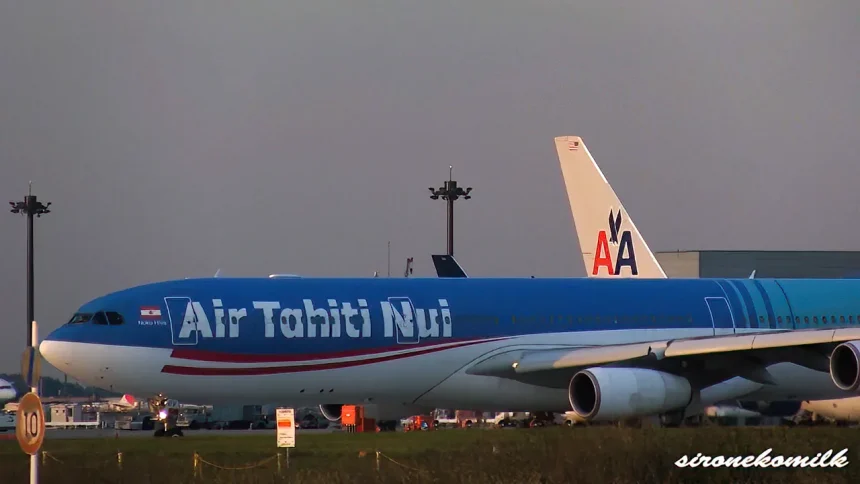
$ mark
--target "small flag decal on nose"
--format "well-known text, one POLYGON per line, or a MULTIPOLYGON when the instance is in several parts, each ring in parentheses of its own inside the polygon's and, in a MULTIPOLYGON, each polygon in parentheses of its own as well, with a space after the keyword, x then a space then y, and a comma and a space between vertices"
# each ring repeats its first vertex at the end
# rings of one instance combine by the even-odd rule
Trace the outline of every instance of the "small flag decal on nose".
POLYGON ((140 317, 143 319, 157 319, 161 318, 161 311, 159 307, 155 306, 145 306, 140 308, 140 317))

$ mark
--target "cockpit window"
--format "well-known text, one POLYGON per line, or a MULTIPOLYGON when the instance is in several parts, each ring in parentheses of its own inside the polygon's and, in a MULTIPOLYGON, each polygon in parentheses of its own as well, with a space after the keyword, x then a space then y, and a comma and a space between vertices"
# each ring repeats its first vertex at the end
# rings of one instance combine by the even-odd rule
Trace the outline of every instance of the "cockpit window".
POLYGON ((105 313, 110 325, 120 325, 124 323, 124 319, 123 319, 122 315, 116 312, 109 311, 105 313))
POLYGON ((108 323, 107 317, 103 311, 99 311, 101 312, 96 313, 92 319, 93 324, 103 325, 107 325, 108 323))
POLYGON ((75 313, 72 317, 67 324, 80 324, 88 322, 92 317, 92 313, 75 313))

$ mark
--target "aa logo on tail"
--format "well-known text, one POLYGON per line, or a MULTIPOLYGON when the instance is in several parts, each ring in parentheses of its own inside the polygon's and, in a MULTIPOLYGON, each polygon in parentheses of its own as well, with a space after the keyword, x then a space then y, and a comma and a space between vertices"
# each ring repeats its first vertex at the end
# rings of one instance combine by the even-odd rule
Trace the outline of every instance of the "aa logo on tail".
POLYGON ((629 266, 633 276, 638 275, 638 270, 632 237, 630 230, 620 231, 622 223, 622 211, 620 207, 616 215, 611 208, 609 214, 609 237, 606 230, 601 230, 598 235, 592 271, 592 275, 598 275, 600 268, 605 267, 609 275, 620 275, 622 267, 629 266), (610 251, 610 244, 614 250, 610 251))

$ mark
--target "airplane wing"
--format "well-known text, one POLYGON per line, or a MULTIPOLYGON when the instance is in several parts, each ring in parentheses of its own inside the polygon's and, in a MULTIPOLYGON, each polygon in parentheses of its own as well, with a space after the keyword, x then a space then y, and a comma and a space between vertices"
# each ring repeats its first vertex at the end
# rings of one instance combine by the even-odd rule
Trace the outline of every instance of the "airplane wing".
MULTIPOLYGON (((764 333, 725 335, 613 345, 541 350, 517 350, 493 356, 477 363, 466 371, 470 374, 502 377, 557 388, 566 388, 573 374, 586 369, 603 366, 651 369, 684 376, 697 381, 700 386, 712 385, 738 376, 764 384, 773 383, 766 369, 768 365, 785 362, 792 363, 818 371, 829 372, 836 348, 843 343, 854 342, 860 345, 860 327, 821 329, 773 331, 764 333)), ((849 359, 849 366, 860 359, 860 349, 850 345, 845 345, 855 356, 853 362, 849 359)), ((855 371, 853 387, 860 387, 860 379, 855 371)))

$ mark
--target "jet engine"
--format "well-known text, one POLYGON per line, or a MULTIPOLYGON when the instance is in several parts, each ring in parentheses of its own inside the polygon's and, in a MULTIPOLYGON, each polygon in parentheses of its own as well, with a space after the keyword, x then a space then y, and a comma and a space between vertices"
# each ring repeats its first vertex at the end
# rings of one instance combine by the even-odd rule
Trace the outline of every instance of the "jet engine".
POLYGON ((842 390, 856 392, 860 387, 860 341, 850 341, 841 344, 836 347, 831 354, 830 361, 830 374, 832 379, 836 386, 842 390))
POLYGON ((654 370, 633 368, 613 368, 597 367, 578 372, 571 379, 568 391, 570 404, 574 413, 585 421, 609 421, 654 415, 684 408, 691 403, 693 396, 692 386, 686 378, 654 370))
POLYGON ((324 418, 331 422, 335 422, 340 421, 342 414, 342 404, 324 404, 319 406, 320 411, 324 418))

